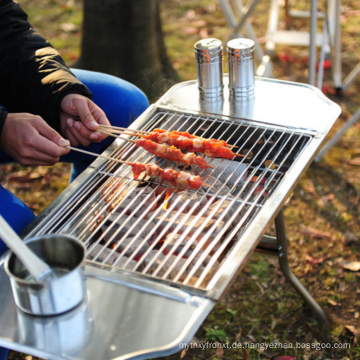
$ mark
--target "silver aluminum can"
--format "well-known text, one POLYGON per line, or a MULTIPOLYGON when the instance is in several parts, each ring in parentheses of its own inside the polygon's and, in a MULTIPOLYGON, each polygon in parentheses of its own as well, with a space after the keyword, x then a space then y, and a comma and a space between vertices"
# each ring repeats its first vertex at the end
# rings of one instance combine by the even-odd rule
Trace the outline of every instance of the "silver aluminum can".
POLYGON ((216 97, 222 95, 223 91, 223 62, 222 64, 223 57, 222 44, 220 40, 212 38, 204 39, 197 42, 194 44, 197 66, 198 86, 201 97, 216 97))
POLYGON ((244 38, 230 40, 227 44, 227 50, 229 66, 229 88, 231 96, 248 96, 254 94, 255 78, 255 73, 254 56, 255 44, 252 40, 244 38))

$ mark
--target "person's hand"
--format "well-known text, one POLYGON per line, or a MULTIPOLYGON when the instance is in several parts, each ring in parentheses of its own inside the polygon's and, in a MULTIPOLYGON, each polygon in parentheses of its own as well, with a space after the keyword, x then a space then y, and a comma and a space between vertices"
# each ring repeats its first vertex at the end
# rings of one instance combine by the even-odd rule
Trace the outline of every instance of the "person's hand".
POLYGON ((67 154, 70 150, 65 147, 70 145, 68 141, 63 138, 39 116, 34 115, 27 113, 12 113, 7 115, 5 123, 1 134, 0 145, 4 151, 23 166, 38 165, 53 165, 59 161, 60 156, 67 154))
POLYGON ((108 136, 96 131, 99 127, 99 124, 106 125, 110 125, 110 124, 104 112, 95 104, 90 99, 78 94, 69 94, 62 99, 60 117, 61 121, 61 130, 63 135, 70 140, 72 146, 76 146, 80 144, 87 146, 92 142, 100 142, 108 136))

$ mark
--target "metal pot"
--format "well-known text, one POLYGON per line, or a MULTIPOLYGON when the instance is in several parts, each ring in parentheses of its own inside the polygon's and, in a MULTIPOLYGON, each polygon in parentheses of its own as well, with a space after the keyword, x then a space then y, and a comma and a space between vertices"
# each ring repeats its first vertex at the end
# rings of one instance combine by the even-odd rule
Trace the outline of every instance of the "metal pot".
POLYGON ((16 305, 23 311, 29 314, 44 316, 54 315, 63 313, 77 306, 83 299, 86 293, 86 285, 84 273, 84 266, 85 248, 83 244, 71 236, 59 234, 51 234, 32 238, 24 241, 34 253, 51 267, 56 272, 57 277, 48 281, 39 283, 32 279, 30 275, 21 262, 14 253, 9 253, 5 261, 4 268, 10 279, 13 294, 16 305))

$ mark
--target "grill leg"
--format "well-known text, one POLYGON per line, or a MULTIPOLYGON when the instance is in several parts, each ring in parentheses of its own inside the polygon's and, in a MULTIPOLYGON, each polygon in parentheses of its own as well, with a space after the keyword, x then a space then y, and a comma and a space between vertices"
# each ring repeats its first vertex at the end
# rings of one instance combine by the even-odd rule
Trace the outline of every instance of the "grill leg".
POLYGON ((324 341, 328 339, 328 322, 325 314, 321 307, 317 303, 314 299, 296 277, 292 272, 289 266, 288 258, 287 243, 283 210, 281 210, 275 219, 276 235, 278 244, 279 254, 279 260, 280 268, 283 273, 285 277, 307 304, 317 317, 320 327, 320 333, 324 341))

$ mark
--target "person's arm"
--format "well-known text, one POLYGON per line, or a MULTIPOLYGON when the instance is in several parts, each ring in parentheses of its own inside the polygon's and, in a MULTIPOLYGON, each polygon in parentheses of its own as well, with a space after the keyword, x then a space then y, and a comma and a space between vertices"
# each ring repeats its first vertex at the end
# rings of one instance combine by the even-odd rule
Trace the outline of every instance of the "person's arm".
MULTIPOLYGON (((79 105, 75 107, 76 112, 83 103, 89 106, 87 113, 94 114, 101 114, 101 116, 94 116, 92 120, 99 123, 109 124, 105 115, 91 100, 92 94, 72 73, 56 50, 51 46, 49 42, 32 29, 26 14, 17 3, 11 0, 0 0, 0 102, 4 103, 12 112, 19 113, 24 112, 39 115, 53 128, 58 132, 71 139, 72 145, 82 144, 87 145, 92 141, 100 142, 105 136, 95 131, 98 126, 88 126, 90 122, 89 117, 84 118, 80 112, 69 114, 67 111, 69 103, 79 105), (69 126, 72 116, 81 120, 80 127, 69 126)), ((4 117, 0 123, 0 139, 1 137, 1 128, 8 117, 4 117)))

